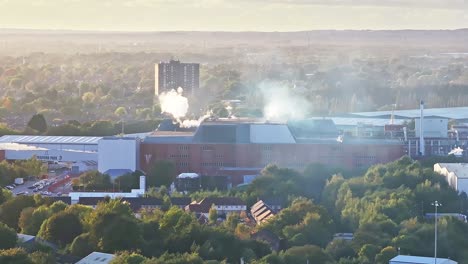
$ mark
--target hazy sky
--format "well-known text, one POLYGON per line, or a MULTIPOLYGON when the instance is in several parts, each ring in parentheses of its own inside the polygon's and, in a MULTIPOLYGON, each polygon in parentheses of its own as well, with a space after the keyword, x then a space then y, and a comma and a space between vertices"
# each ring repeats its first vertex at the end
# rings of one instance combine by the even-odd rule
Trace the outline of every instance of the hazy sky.
POLYGON ((204 31, 213 30, 236 31, 293 31, 315 29, 441 29, 468 28, 468 0, 0 0, 0 28, 76 29, 93 30, 155 31, 180 30, 195 30, 204 31))

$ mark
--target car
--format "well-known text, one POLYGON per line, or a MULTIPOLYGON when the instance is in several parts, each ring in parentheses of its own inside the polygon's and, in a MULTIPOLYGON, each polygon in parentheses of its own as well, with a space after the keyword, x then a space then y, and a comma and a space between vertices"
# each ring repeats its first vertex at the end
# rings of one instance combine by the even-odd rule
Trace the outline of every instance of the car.
POLYGON ((34 193, 38 192, 38 189, 34 189, 33 192, 36 192, 34 193))
POLYGON ((10 185, 9 185, 5 187, 8 189, 11 190, 15 189, 14 188, 14 187, 10 185))
POLYGON ((37 188, 33 185, 26 188, 30 189, 34 189, 37 188))

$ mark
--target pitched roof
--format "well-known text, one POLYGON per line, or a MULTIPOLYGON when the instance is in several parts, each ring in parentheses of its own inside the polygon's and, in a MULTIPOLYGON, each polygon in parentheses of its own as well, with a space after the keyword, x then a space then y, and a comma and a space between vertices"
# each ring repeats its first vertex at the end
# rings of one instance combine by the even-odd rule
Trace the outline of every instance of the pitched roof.
POLYGON ((200 204, 208 204, 211 206, 212 204, 217 205, 227 205, 244 206, 247 204, 240 199, 241 198, 233 197, 209 197, 211 198, 206 198, 200 201, 200 204))
POLYGON ((191 198, 187 197, 172 197, 170 198, 172 205, 182 206, 185 206, 191 203, 191 198))

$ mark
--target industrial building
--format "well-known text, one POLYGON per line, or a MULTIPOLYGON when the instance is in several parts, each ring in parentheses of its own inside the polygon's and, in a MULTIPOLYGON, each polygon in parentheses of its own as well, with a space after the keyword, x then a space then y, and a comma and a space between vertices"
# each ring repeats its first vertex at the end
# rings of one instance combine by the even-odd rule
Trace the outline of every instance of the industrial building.
POLYGON ((241 119, 214 119, 203 122, 195 132, 185 132, 157 131, 143 140, 140 147, 140 167, 143 171, 147 171, 155 161, 164 160, 172 161, 176 166, 178 174, 186 172, 197 173, 202 176, 223 176, 234 186, 245 182, 247 178, 258 175, 261 169, 267 165, 273 163, 279 166, 301 170, 311 163, 321 163, 331 166, 347 169, 363 169, 375 164, 393 161, 405 155, 404 142, 393 139, 368 139, 349 137, 340 137, 338 130, 332 121, 327 119, 319 120, 306 120, 287 123, 273 123, 255 120, 241 119))
POLYGON ((434 165, 434 172, 438 173, 444 176, 450 186, 454 189, 459 192, 464 192, 468 194, 468 163, 438 163, 434 165))
POLYGON ((107 173, 113 178, 120 176, 128 172, 133 172, 138 169, 139 155, 139 138, 123 137, 105 137, 98 141, 98 171, 102 173, 107 173))
POLYGON ((439 258, 435 259, 434 257, 424 257, 414 256, 398 255, 390 260, 388 264, 432 264, 436 263, 441 264, 457 264, 458 262, 449 259, 443 258, 439 258))
POLYGON ((171 60, 168 62, 161 62, 155 65, 155 95, 172 90, 172 89, 176 90, 180 87, 184 89, 185 94, 192 94, 199 89, 199 63, 182 63, 177 60, 171 60))

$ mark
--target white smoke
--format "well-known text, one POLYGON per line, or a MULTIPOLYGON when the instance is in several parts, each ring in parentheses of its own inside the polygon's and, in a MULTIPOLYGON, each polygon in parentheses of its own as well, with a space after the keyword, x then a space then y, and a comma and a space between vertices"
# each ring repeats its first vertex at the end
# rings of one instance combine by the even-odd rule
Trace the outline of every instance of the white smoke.
POLYGON ((161 106, 161 112, 166 113, 171 115, 179 122, 180 118, 185 117, 188 111, 189 106, 187 97, 182 96, 183 90, 180 86, 177 90, 172 89, 171 91, 162 93, 159 95, 159 99, 161 106))
POLYGON ((183 96, 183 90, 180 86, 177 90, 172 89, 171 91, 162 93, 159 95, 159 99, 161 107, 161 112, 169 114, 179 123, 181 127, 189 128, 191 127, 195 127, 199 126, 202 121, 211 116, 210 112, 196 120, 184 119, 188 112, 189 106, 188 99, 183 96))
POLYGON ((310 113, 311 107, 310 102, 308 102, 306 98, 293 88, 288 87, 288 85, 277 82, 264 82, 258 85, 263 96, 264 104, 264 117, 268 120, 284 121, 305 118, 310 113))

